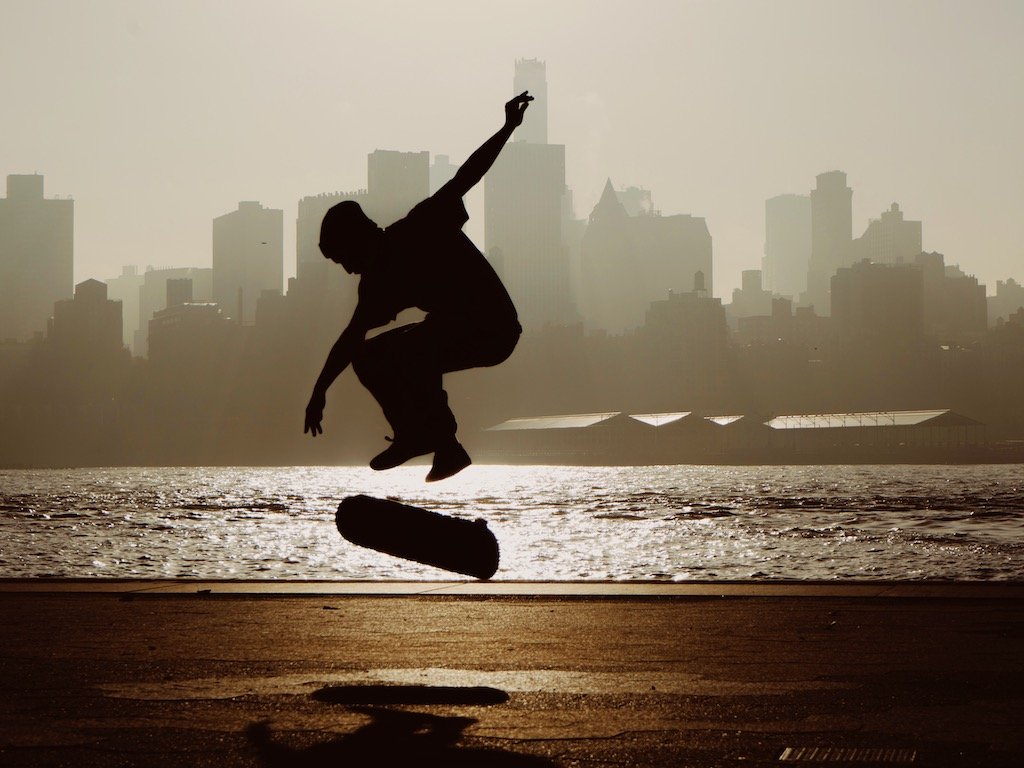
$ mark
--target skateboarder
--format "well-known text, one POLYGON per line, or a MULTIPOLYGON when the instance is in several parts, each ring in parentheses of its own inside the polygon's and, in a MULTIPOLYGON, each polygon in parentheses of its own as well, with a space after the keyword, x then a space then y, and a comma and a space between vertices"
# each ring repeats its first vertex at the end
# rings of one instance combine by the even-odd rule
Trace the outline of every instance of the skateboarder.
POLYGON ((417 456, 433 453, 433 463, 426 480, 434 481, 453 476, 472 462, 456 436, 457 425, 442 387, 443 373, 499 364, 510 356, 521 334, 515 307, 493 268, 461 229, 468 217, 462 198, 484 176, 522 119, 532 97, 525 91, 505 104, 505 125, 472 154, 451 181, 415 207, 402 219, 383 230, 368 218, 356 201, 344 201, 329 209, 322 222, 319 247, 324 256, 360 277, 357 306, 349 323, 331 349, 306 408, 304 433, 320 434, 327 389, 350 363, 362 384, 374 395, 394 432, 392 444, 371 460, 370 466, 377 471, 396 467, 417 456), (389 324, 401 310, 416 306, 427 313, 425 319, 366 339, 367 331, 389 324))

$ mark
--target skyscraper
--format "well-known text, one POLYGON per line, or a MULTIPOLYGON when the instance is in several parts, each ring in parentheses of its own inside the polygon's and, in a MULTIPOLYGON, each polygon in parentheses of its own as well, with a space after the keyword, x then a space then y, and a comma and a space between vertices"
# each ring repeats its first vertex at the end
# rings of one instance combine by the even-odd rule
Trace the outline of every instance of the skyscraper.
POLYGON ((138 267, 134 265, 124 265, 122 269, 122 273, 119 277, 106 279, 109 299, 122 302, 122 332, 124 345, 130 348, 134 354, 135 336, 139 326, 139 313, 140 291, 144 281, 143 276, 139 274, 138 267))
POLYGON ((651 404, 658 408, 677 410, 682 403, 711 403, 720 395, 727 368, 729 343, 726 316, 721 300, 696 290, 679 292, 669 290, 666 297, 649 304, 642 327, 638 331, 638 340, 647 350, 645 372, 635 371, 630 373, 645 376, 657 401, 651 404))
POLYGON ((664 216, 653 214, 630 215, 608 179, 600 200, 591 214, 582 242, 581 312, 588 328, 620 333, 641 327, 652 302, 662 300, 670 291, 681 294, 693 291, 699 279, 702 291, 710 293, 711 287, 708 278, 712 273, 712 241, 704 219, 687 215, 664 216))
POLYGON ((996 294, 987 298, 988 308, 988 319, 989 325, 994 325, 1005 320, 1020 308, 1024 308, 1024 285, 1009 277, 1006 281, 999 280, 996 284, 996 294))
POLYGON ((264 290, 282 291, 283 282, 283 210, 264 208, 259 202, 244 201, 239 203, 237 210, 213 219, 212 263, 213 267, 213 298, 226 316, 241 324, 251 324, 255 318, 256 300, 264 290))
POLYGON ((572 190, 566 186, 562 199, 562 237, 566 250, 569 287, 569 302, 572 307, 579 308, 580 304, 582 273, 582 240, 586 230, 587 218, 577 218, 575 211, 574 195, 572 190))
POLYGON ((726 308, 727 315, 731 320, 736 321, 741 318, 770 316, 772 312, 772 296, 771 292, 763 288, 763 273, 759 270, 743 270, 741 274, 741 288, 733 289, 732 302, 726 308))
POLYGON ((430 166, 429 175, 429 193, 432 195, 456 175, 460 166, 451 163, 448 155, 443 155, 439 154, 434 156, 434 159, 430 166))
POLYGON ((808 195, 784 194, 767 199, 765 205, 765 240, 762 270, 765 289, 795 299, 806 291, 811 252, 811 201, 808 195))
POLYGON ((298 203, 298 213, 296 221, 296 281, 298 285, 313 291, 340 286, 344 273, 339 274, 329 269, 330 265, 319 250, 319 232, 324 215, 334 205, 345 200, 356 200, 366 211, 368 195, 366 188, 350 192, 337 192, 323 193, 304 197, 298 203))
POLYGON ((522 324, 527 328, 539 328, 547 324, 559 325, 574 322, 576 317, 570 298, 568 249, 563 239, 563 200, 565 193, 565 146, 516 142, 507 145, 485 178, 485 251, 502 278, 518 310, 522 324))
POLYGON ((977 337, 987 329, 987 314, 986 287, 973 276, 967 275, 956 265, 946 265, 943 254, 936 252, 920 252, 911 261, 922 271, 923 297, 923 319, 925 331, 941 343, 959 343, 977 337))
POLYGON ((838 269, 850 265, 852 234, 852 189, 847 186, 845 173, 841 171, 830 171, 816 176, 816 188, 811 191, 811 250, 806 293, 803 303, 814 305, 819 314, 828 314, 830 310, 830 280, 838 269))
POLYGON ((587 330, 603 330, 617 334, 640 325, 652 300, 665 298, 661 290, 654 296, 648 298, 636 262, 633 244, 630 217, 625 206, 616 194, 609 177, 598 202, 591 213, 581 242, 581 275, 580 310, 587 330))
POLYGON ((839 339, 867 341, 880 347, 895 346, 920 339, 924 332, 923 293, 923 271, 913 265, 887 265, 863 261, 848 267, 841 267, 831 279, 832 314, 834 331, 839 339))
POLYGON ((890 209, 882 213, 879 219, 872 219, 864 233, 852 243, 851 262, 867 259, 874 262, 887 264, 910 263, 922 250, 922 225, 920 221, 905 220, 904 216, 897 203, 892 203, 890 209))
POLYGON ((74 299, 64 299, 54 303, 52 320, 49 324, 48 338, 55 347, 70 354, 95 357, 123 354, 122 323, 122 305, 120 301, 107 299, 107 284, 94 279, 88 279, 75 286, 74 299))
POLYGON ((0 198, 0 340, 11 339, 23 341, 45 331, 55 303, 73 296, 73 203, 71 199, 44 199, 43 175, 7 175, 7 198, 0 198))
POLYGON ((171 308, 187 304, 193 303, 194 291, 193 280, 190 278, 174 278, 166 280, 166 308, 171 308))
POLYGON ((565 146, 546 143, 547 133, 546 86, 543 63, 535 60, 516 61, 514 93, 529 90, 536 98, 526 111, 524 121, 485 177, 485 253, 503 280, 517 308, 524 328, 540 328, 546 324, 559 325, 576 322, 578 318, 572 301, 569 280, 569 251, 567 243, 567 189, 565 181, 565 146))
POLYGON ((149 343, 149 358, 155 372, 165 380, 175 376, 181 378, 183 371, 191 371, 187 386, 209 386, 211 375, 223 361, 231 330, 237 327, 228 322, 220 308, 214 303, 186 303, 167 307, 156 312, 146 326, 149 343))
POLYGON ((528 90, 534 100, 526 111, 522 125, 515 132, 513 141, 547 145, 547 88, 545 63, 536 59, 519 59, 515 64, 513 91, 515 95, 528 90))
POLYGON ((139 318, 138 329, 135 334, 133 349, 135 356, 148 356, 149 350, 148 343, 150 322, 155 313, 167 308, 167 282, 176 279, 190 279, 192 283, 192 300, 196 302, 212 302, 213 269, 187 267, 185 268, 150 268, 143 274, 143 283, 139 290, 139 318))
POLYGON ((367 215, 381 227, 385 227, 405 216, 415 205, 428 197, 430 193, 430 156, 428 151, 404 152, 388 150, 376 150, 368 155, 368 188, 369 197, 365 205, 367 215))

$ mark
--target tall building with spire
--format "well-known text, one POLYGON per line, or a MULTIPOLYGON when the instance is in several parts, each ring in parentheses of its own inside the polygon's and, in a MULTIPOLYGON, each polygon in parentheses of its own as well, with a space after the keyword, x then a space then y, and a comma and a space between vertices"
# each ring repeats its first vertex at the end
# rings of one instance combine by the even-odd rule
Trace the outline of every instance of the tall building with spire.
POLYGON ((704 219, 687 215, 662 216, 656 211, 631 215, 609 179, 590 217, 581 245, 582 285, 580 306, 586 328, 621 334, 642 326, 652 302, 663 300, 670 291, 679 294, 694 292, 699 284, 701 292, 711 293, 712 247, 711 237, 704 219))
POLYGON ((0 341, 7 339, 23 341, 45 332, 56 302, 71 298, 73 294, 73 226, 74 202, 70 199, 44 199, 44 176, 37 174, 7 176, 7 198, 0 198, 0 341))
POLYGON ((806 293, 801 303, 813 305, 819 314, 830 314, 830 289, 831 279, 838 269, 851 265, 852 223, 852 189, 847 186, 846 173, 837 170, 819 174, 816 178, 816 187, 811 192, 811 250, 806 293))
POLYGON ((545 63, 536 59, 518 59, 515 64, 513 92, 517 94, 528 91, 534 99, 525 113, 523 123, 515 132, 513 141, 540 144, 548 144, 548 117, 547 107, 548 99, 545 63))
POLYGON ((506 145, 485 178, 485 253, 503 280, 519 312, 521 322, 526 329, 574 323, 578 318, 571 296, 567 223, 571 204, 565 180, 565 145, 547 143, 546 81, 544 63, 534 60, 521 60, 516 63, 513 91, 518 94, 527 89, 535 98, 526 111, 523 125, 516 130, 513 141, 506 145))
POLYGON ((634 327, 643 322, 646 306, 634 306, 633 298, 642 294, 643 288, 639 272, 635 267, 629 212, 617 195, 609 177, 599 200, 590 215, 581 245, 581 278, 580 309, 586 328, 617 332, 634 327))

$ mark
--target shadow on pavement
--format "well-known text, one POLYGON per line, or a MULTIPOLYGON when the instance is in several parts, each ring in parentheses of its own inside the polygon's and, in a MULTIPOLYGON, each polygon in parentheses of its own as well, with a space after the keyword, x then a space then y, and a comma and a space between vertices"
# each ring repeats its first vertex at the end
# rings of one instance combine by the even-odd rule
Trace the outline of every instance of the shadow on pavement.
POLYGON ((318 701, 346 706, 348 710, 369 716, 371 721, 351 732, 309 747, 297 748, 276 742, 267 722, 254 723, 246 729, 246 734, 256 750, 262 764, 268 768, 337 768, 344 765, 403 766, 415 767, 442 766, 453 768, 480 766, 499 768, 549 768, 558 764, 546 758, 491 748, 462 746, 458 744, 466 728, 477 722, 475 718, 438 715, 385 707, 380 705, 487 705, 505 703, 509 698, 507 692, 487 687, 457 688, 448 687, 367 685, 323 687, 311 696, 318 701))

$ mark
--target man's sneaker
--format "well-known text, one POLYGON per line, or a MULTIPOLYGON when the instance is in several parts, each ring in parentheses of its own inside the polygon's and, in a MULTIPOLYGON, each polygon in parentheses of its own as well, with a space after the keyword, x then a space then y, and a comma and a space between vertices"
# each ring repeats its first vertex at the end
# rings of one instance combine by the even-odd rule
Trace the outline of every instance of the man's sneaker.
POLYGON ((390 446, 372 459, 369 464, 372 469, 380 471, 396 467, 415 457, 432 452, 430 447, 419 443, 395 439, 390 446))
POLYGON ((450 442, 446 443, 435 451, 431 470, 426 477, 426 482, 433 482, 445 479, 454 475, 471 464, 471 458, 460 443, 454 439, 450 442))

